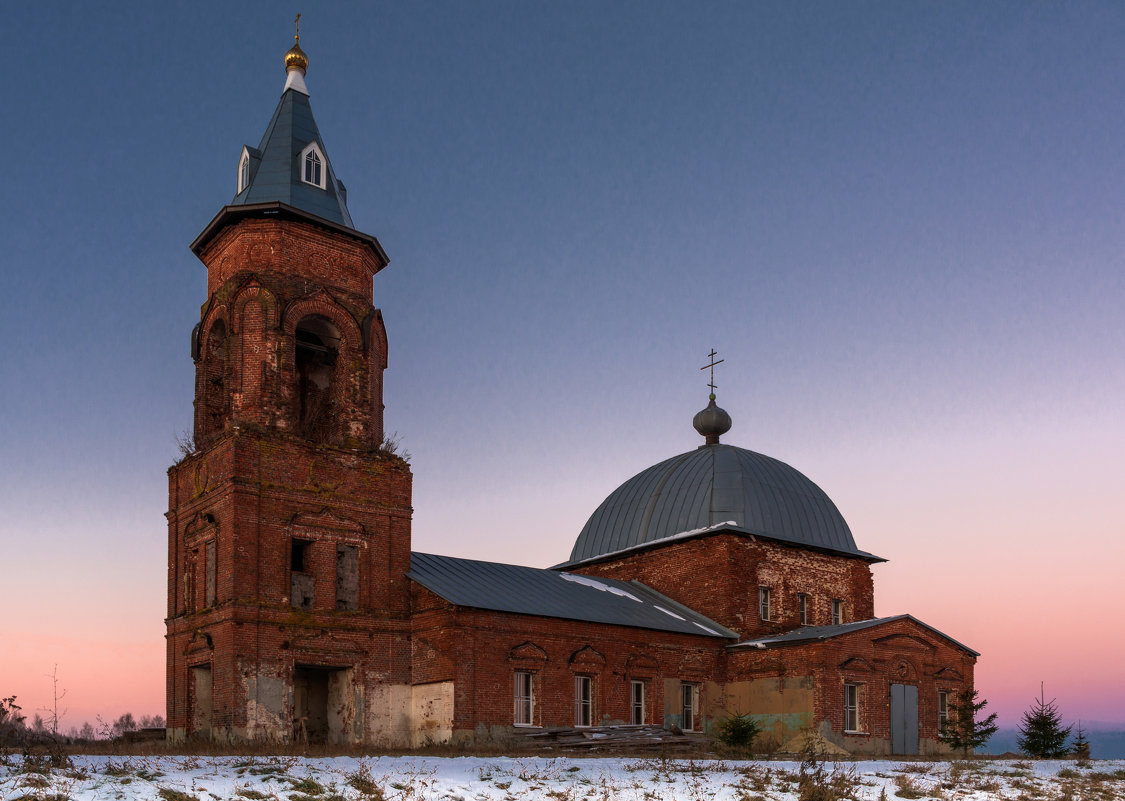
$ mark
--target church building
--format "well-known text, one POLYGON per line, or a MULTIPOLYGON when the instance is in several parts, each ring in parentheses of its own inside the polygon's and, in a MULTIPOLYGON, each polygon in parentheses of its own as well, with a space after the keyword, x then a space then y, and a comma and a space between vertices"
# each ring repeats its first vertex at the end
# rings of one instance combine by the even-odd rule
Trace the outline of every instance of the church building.
POLYGON ((354 228, 347 201, 313 117, 305 77, 309 63, 298 42, 285 55, 286 79, 280 101, 257 147, 243 146, 236 163, 236 193, 190 245, 207 270, 207 295, 190 341, 195 368, 194 451, 168 470, 167 720, 169 738, 300 740, 398 746, 476 737, 503 737, 517 730, 648 723, 702 733, 729 715, 750 714, 776 743, 810 730, 854 754, 940 753, 937 731, 955 693, 972 686, 976 652, 907 614, 875 618, 872 566, 885 560, 859 549, 836 505, 816 484, 785 462, 720 441, 733 424, 714 396, 693 420, 701 445, 643 470, 610 493, 589 518, 566 561, 548 570, 411 551, 411 470, 384 442, 382 389, 389 348, 381 313, 373 304, 373 280, 389 261, 377 238, 354 228))

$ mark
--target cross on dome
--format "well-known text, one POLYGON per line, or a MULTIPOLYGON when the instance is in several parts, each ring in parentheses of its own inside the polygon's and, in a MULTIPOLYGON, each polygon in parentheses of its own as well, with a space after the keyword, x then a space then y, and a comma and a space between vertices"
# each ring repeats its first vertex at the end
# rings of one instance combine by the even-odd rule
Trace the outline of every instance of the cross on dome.
POLYGON ((717 352, 712 348, 708 356, 710 362, 699 369, 703 370, 710 369, 710 381, 708 385, 711 389, 708 406, 696 414, 693 420, 693 426, 705 439, 705 445, 718 445, 720 436, 730 430, 732 423, 730 415, 724 410, 716 405, 716 401, 714 377, 714 366, 723 363, 726 359, 715 360, 717 352))

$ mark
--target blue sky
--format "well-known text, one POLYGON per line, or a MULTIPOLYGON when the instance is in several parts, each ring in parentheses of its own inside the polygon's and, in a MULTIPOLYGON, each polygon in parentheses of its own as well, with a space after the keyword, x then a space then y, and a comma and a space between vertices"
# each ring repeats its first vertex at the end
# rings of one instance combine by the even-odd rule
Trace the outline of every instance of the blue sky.
POLYGON ((294 12, 301 10, 312 106, 357 227, 379 237, 392 263, 374 282, 390 340, 386 423, 414 458, 415 549, 544 566, 563 560, 589 512, 618 484, 650 464, 698 445, 690 417, 706 403, 705 353, 719 349, 718 396, 736 424, 725 440, 778 457, 806 473, 835 499, 862 547, 892 560, 876 570, 877 614, 912 613, 981 651, 981 687, 1009 717, 1030 703, 1042 678, 1056 688, 1064 715, 1125 718, 1125 696, 1110 667, 1125 657, 1120 637, 1105 636, 1106 611, 1124 606, 1115 575, 1123 553, 1125 342, 1123 273, 1125 8, 1116 3, 330 3, 294 10, 267 3, 54 3, 9 5, 0 34, 8 74, 2 225, 4 381, 0 383, 0 543, 9 572, 0 589, 0 637, 19 644, 0 666, 0 689, 41 704, 57 661, 77 717, 158 711, 162 702, 166 479, 177 433, 191 426, 193 375, 187 338, 205 299, 204 271, 187 246, 232 195, 240 147, 257 144, 281 92, 294 12), (126 652, 137 673, 116 695, 97 689, 126 652), (1056 636, 1077 644, 1065 650, 1036 645, 1056 636))

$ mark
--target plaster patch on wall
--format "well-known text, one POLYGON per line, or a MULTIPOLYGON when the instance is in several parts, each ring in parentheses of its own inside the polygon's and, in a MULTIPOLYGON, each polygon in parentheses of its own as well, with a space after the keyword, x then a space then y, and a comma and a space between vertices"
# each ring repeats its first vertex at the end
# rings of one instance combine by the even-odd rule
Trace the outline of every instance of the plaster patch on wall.
POLYGON ((247 702, 247 723, 246 732, 251 737, 263 737, 272 739, 287 740, 292 736, 292 728, 287 711, 291 693, 288 682, 280 678, 266 675, 251 675, 244 679, 247 702))
POLYGON ((413 720, 412 745, 417 746, 433 743, 446 742, 452 738, 453 730, 454 696, 454 682, 446 681, 412 686, 411 711, 413 720))
POLYGON ((406 684, 392 684, 369 680, 367 692, 368 696, 364 711, 369 741, 377 744, 401 747, 411 745, 411 687, 406 684))

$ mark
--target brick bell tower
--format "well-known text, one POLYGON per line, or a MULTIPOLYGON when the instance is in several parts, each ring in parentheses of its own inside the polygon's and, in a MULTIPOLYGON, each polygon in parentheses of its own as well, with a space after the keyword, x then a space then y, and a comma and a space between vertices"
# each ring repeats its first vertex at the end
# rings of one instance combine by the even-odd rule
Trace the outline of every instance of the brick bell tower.
POLYGON ((376 237, 356 231, 346 205, 346 189, 336 176, 312 114, 304 77, 309 64, 298 37, 285 58, 287 77, 281 98, 258 148, 243 147, 237 164, 236 194, 190 246, 207 268, 207 298, 190 341, 195 367, 194 451, 170 469, 168 526, 167 713, 169 738, 257 739, 379 743, 401 741, 409 694, 409 591, 411 476, 408 464, 384 447, 382 377, 387 364, 387 341, 381 314, 373 305, 373 278, 389 261, 376 237))

